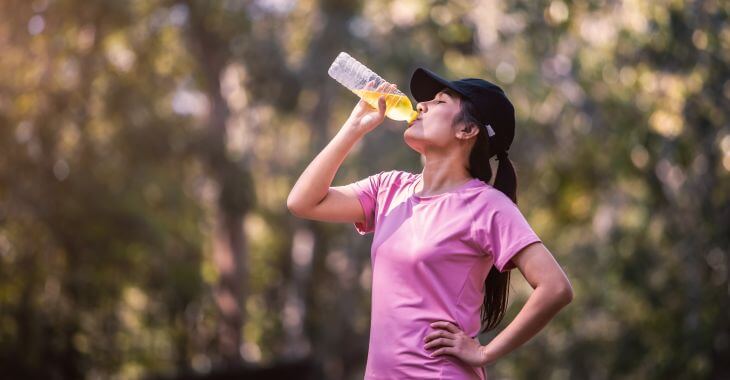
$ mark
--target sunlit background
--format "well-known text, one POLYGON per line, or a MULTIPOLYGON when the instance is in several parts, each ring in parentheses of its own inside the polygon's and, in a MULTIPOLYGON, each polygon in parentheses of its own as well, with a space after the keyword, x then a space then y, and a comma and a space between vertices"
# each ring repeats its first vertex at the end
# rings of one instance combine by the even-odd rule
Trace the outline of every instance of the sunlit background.
MULTIPOLYGON (((421 65, 450 78, 478 76, 501 84, 516 106, 518 127, 510 155, 518 171, 520 209, 571 278, 576 298, 538 337, 488 368, 490 379, 730 379, 730 290, 728 279, 730 240, 730 2, 715 0, 474 1, 222 0, 3 0, 0 4, 0 378, 89 379, 182 378, 270 369, 250 378, 362 379, 366 362, 370 315, 370 236, 359 236, 351 225, 310 222, 293 217, 286 208, 286 198, 297 177, 339 128, 358 99, 326 74, 328 66, 340 51, 346 51, 406 91, 412 70, 421 65)), ((341 186, 383 170, 421 171, 420 157, 402 142, 403 123, 388 121, 355 147, 334 179, 341 186)), ((519 311, 531 289, 515 270, 508 316, 497 332, 519 311)), ((495 334, 479 336, 484 345, 495 334)))

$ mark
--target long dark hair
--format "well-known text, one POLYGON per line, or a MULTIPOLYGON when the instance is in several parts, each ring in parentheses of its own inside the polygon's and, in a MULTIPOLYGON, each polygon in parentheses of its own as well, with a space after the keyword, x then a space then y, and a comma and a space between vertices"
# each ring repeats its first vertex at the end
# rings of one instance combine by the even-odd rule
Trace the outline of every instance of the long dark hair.
MULTIPOLYGON (((486 183, 490 182, 492 178, 492 172, 489 160, 492 156, 497 155, 499 163, 493 187, 505 193, 516 205, 517 201, 517 181, 515 172, 511 162, 500 146, 492 146, 487 132, 477 118, 474 104, 467 99, 461 97, 460 108, 460 113, 455 116, 454 125, 462 124, 470 128, 481 128, 476 137, 476 141, 470 153, 468 170, 471 176, 479 179, 486 183)), ((500 272, 493 265, 485 281, 485 295, 481 311, 482 328, 481 333, 494 329, 504 317, 507 306, 509 294, 510 271, 500 272)))

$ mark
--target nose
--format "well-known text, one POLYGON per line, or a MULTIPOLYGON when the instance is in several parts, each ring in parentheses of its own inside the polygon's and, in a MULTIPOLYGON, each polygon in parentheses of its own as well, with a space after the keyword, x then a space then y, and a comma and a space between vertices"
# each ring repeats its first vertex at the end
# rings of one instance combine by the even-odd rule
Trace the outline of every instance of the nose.
POLYGON ((416 110, 420 113, 421 113, 425 112, 427 108, 425 103, 423 102, 418 102, 416 106, 416 110))

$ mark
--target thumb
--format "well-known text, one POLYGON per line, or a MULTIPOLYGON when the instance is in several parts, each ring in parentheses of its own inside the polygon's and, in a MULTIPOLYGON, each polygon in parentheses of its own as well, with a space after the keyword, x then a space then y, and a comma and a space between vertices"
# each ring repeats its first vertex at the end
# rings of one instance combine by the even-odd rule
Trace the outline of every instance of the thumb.
POLYGON ((381 117, 385 115, 386 107, 386 103, 385 96, 381 96, 378 101, 378 108, 379 114, 381 117))

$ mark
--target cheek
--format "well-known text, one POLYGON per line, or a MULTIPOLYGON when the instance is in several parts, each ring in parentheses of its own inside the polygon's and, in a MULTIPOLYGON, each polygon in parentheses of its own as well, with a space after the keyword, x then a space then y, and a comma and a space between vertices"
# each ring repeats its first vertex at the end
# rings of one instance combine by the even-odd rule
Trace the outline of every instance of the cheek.
POLYGON ((427 142, 431 145, 440 145, 447 144, 450 140, 454 138, 453 130, 451 126, 451 118, 434 115, 434 117, 428 118, 409 127, 404 131, 404 138, 406 139, 419 140, 423 142, 427 142))
POLYGON ((424 121, 432 128, 446 129, 453 124, 454 118, 456 115, 453 110, 442 108, 434 112, 428 120, 424 121))
POLYGON ((444 117, 436 120, 432 120, 429 124, 425 126, 424 131, 425 136, 430 140, 438 142, 445 142, 453 138, 453 131, 451 125, 451 119, 444 117))

